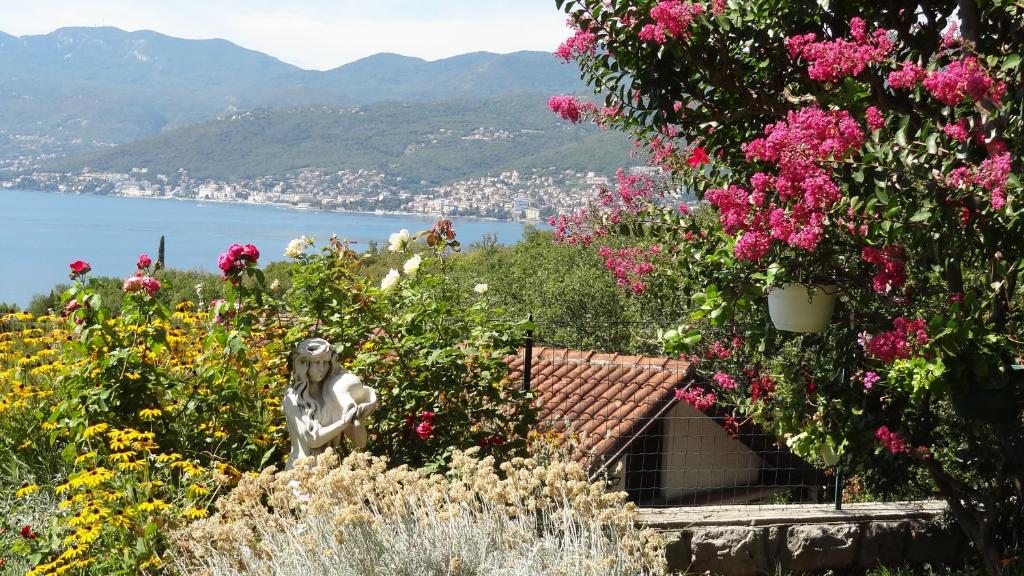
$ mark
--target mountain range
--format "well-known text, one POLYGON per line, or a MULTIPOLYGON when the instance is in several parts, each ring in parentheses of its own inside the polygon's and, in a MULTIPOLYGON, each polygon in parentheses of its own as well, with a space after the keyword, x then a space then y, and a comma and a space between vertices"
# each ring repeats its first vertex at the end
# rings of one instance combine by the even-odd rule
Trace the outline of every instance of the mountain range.
POLYGON ((0 32, 0 167, 10 172, 126 172, 145 167, 149 174, 174 174, 182 170, 199 179, 222 180, 276 176, 307 168, 328 170, 373 170, 414 182, 434 185, 511 169, 579 170, 608 173, 627 159, 630 145, 620 136, 589 126, 567 126, 546 108, 549 95, 587 92, 575 69, 545 52, 469 53, 433 62, 384 52, 326 71, 306 70, 224 40, 186 40, 148 31, 129 32, 110 27, 63 28, 46 35, 14 37, 0 32))
POLYGON ((50 135, 66 143, 81 138, 84 144, 119 144, 239 110, 316 105, 352 106, 385 101, 402 102, 480 98, 527 93, 544 94, 581 92, 584 88, 575 70, 543 52, 520 52, 509 54, 471 53, 432 62, 393 54, 378 54, 326 71, 305 70, 224 40, 186 40, 148 31, 129 32, 109 27, 63 28, 46 35, 15 37, 0 32, 0 130, 15 135, 50 135))

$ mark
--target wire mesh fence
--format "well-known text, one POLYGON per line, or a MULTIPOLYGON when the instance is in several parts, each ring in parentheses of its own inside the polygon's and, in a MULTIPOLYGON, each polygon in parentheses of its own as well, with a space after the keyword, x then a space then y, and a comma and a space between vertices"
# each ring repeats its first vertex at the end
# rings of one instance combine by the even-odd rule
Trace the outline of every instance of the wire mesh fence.
MULTIPOLYGON (((512 370, 535 395, 542 429, 552 441, 587 469, 592 479, 604 479, 612 489, 624 490, 637 505, 653 507, 734 504, 842 502, 841 483, 835 470, 820 469, 792 454, 781 440, 750 421, 722 411, 715 405, 699 408, 676 397, 694 382, 694 373, 686 361, 654 354, 634 355, 579 350, 553 340, 564 333, 565 322, 538 322, 511 363, 512 370)), ((629 327, 629 338, 652 342, 659 324, 650 322, 629 327)))

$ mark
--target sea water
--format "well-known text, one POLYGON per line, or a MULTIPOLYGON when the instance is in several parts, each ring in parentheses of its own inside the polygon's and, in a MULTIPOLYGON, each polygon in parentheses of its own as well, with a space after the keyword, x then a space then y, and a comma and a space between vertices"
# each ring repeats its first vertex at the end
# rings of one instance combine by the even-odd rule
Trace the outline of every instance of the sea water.
MULTIPOLYGON (((155 261, 160 237, 165 236, 165 259, 168 267, 216 272, 217 256, 233 243, 253 243, 261 252, 261 264, 285 258, 282 253, 290 240, 301 235, 312 236, 321 244, 334 234, 351 242, 354 250, 362 251, 374 240, 384 249, 390 234, 404 228, 413 233, 430 228, 437 218, 406 215, 385 215, 299 210, 275 206, 1 190, 0 195, 0 303, 13 303, 25 307, 34 294, 47 292, 58 283, 68 282, 69 263, 78 259, 89 262, 95 275, 126 277, 134 272, 137 255, 147 252, 155 261)), ((483 240, 486 235, 494 235, 501 244, 515 243, 522 237, 523 227, 521 223, 452 218, 457 237, 465 246, 483 240)))

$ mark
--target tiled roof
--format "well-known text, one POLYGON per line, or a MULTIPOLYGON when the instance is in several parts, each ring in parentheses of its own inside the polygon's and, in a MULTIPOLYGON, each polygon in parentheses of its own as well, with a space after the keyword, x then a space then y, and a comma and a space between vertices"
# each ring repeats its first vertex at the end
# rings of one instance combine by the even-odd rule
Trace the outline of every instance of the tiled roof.
MULTIPOLYGON (((613 460, 652 420, 660 412, 668 408, 674 400, 674 390, 688 379, 689 363, 665 357, 632 356, 549 348, 534 348, 532 354, 531 389, 536 395, 541 422, 560 432, 569 430, 570 434, 561 434, 558 442, 563 445, 571 439, 577 442, 572 457, 593 470, 613 460)), ((517 357, 509 359, 511 375, 517 381, 523 378, 525 355, 521 350, 517 357)))

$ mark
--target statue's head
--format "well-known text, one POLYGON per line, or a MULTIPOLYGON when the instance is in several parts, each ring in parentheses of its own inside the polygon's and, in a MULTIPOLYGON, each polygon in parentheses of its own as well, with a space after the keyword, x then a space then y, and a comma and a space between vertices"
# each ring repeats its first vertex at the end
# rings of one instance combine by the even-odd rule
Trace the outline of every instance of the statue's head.
POLYGON ((321 338, 309 338, 299 343, 293 354, 293 377, 296 382, 307 386, 313 384, 321 384, 335 372, 335 352, 329 342, 321 338))

